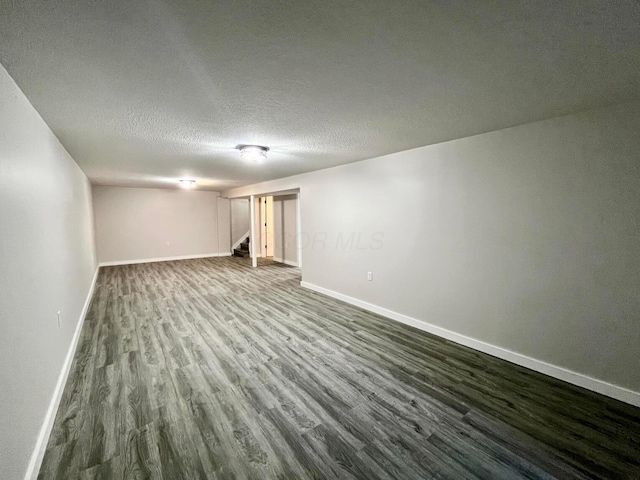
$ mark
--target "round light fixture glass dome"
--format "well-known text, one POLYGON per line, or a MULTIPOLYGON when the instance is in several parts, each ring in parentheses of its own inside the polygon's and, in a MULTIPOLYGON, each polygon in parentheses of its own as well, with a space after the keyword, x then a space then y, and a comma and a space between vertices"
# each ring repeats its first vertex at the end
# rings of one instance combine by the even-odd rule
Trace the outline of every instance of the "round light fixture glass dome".
POLYGON ((260 161, 266 159, 269 148, 264 146, 254 145, 239 145, 237 148, 240 152, 242 158, 253 161, 260 161))

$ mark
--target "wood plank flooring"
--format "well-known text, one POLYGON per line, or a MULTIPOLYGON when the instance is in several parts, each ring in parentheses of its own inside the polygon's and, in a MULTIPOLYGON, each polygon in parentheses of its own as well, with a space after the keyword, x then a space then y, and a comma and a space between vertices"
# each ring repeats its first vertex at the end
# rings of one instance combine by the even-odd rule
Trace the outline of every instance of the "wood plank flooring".
POLYGON ((435 478, 539 479, 562 478, 640 478, 640 409, 606 398, 452 343, 299 287, 299 270, 269 261, 253 270, 246 258, 227 257, 102 268, 42 466, 39 479, 412 479, 435 478))

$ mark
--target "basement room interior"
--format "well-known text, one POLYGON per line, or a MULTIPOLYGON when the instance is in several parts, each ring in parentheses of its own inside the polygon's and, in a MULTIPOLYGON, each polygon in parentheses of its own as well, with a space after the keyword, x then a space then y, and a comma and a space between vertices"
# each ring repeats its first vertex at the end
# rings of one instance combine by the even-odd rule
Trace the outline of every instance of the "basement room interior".
POLYGON ((640 469, 640 7, 637 1, 569 0, 560 2, 439 0, 301 1, 33 0, 0 3, 0 480, 186 479, 639 479, 640 469))

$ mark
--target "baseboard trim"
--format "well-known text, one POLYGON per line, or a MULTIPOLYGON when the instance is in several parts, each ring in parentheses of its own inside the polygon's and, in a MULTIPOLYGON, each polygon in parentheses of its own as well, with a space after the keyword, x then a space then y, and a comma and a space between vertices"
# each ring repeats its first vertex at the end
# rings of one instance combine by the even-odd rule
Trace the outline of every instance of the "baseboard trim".
POLYGON ((300 286, 337 299, 391 319, 411 326, 465 346, 502 359, 575 385, 610 397, 632 405, 640 407, 640 393, 620 386, 616 385, 570 370, 505 349, 437 326, 349 296, 306 282, 302 281, 300 286))
POLYGON ((111 266, 125 265, 147 263, 161 262, 181 260, 205 258, 226 256, 230 256, 233 254, 230 252, 219 253, 201 254, 180 256, 151 258, 146 259, 128 260, 105 262, 98 263, 100 267, 111 266))
POLYGON ((68 377, 84 322, 87 313, 93 296, 99 271, 99 267, 97 267, 74 333, 57 383, 48 409, 38 436, 35 447, 29 462, 25 476, 25 480, 36 480, 40 469, 56 415, 68 377))
POLYGON ((280 263, 283 263, 290 266, 297 267, 298 267, 298 263, 283 259, 274 257, 273 260, 280 263))

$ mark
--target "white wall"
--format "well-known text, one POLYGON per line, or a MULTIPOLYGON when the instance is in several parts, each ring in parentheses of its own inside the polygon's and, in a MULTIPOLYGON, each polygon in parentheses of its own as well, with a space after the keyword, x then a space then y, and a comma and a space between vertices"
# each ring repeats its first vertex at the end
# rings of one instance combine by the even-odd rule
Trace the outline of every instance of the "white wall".
POLYGON ((244 238, 247 233, 250 229, 250 207, 248 199, 233 199, 230 201, 231 217, 231 244, 233 245, 244 238))
POLYGON ((47 412, 52 402, 58 381, 97 268, 94 246, 90 183, 4 69, 0 65, 0 328, 0 479, 23 479, 47 412), (61 311, 61 327, 57 321, 57 311, 61 311))
POLYGON ((297 266, 298 262, 297 234, 297 195, 273 196, 274 239, 274 260, 286 263, 290 265, 297 266))
POLYGON ((225 192, 229 197, 300 188, 303 241, 303 281, 399 313, 428 325, 438 327, 640 393, 640 296, 640 103, 634 102, 530 124, 225 192), (374 281, 368 283, 365 272, 373 271, 374 281))
POLYGON ((219 192, 175 189, 160 189, 94 186, 93 195, 96 229, 96 240, 99 263, 123 263, 134 261, 179 257, 215 255, 229 253, 228 241, 220 245, 220 238, 229 236, 229 218, 226 214, 220 227, 218 225, 218 204, 221 199, 221 208, 228 208, 228 200, 219 198, 219 192))
POLYGON ((217 209, 218 250, 219 254, 231 254, 231 234, 230 236, 231 221, 230 202, 228 198, 217 197, 217 209))

